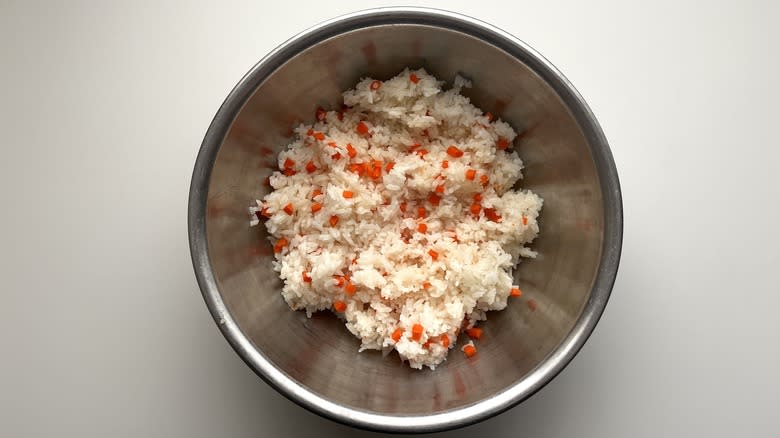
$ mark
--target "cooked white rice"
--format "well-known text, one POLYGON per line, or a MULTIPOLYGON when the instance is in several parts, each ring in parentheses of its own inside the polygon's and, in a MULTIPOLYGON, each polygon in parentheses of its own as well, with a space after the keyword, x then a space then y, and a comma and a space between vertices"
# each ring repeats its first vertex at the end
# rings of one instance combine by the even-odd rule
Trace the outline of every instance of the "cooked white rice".
POLYGON ((280 170, 269 178, 273 191, 249 210, 251 214, 262 211, 277 254, 274 266, 284 281, 283 296, 292 309, 312 312, 331 309, 345 320, 347 328, 362 341, 360 349, 394 350, 414 368, 432 367, 444 361, 461 328, 485 319, 487 311, 504 309, 513 286, 512 270, 522 257, 536 256, 526 245, 538 235, 537 219, 543 199, 528 191, 511 190, 521 177, 522 161, 510 145, 517 134, 508 124, 484 113, 459 92, 471 83, 456 76, 452 90, 442 91, 443 82, 421 70, 406 71, 383 83, 367 78, 343 94, 346 110, 319 112, 316 124, 298 126, 295 140, 278 156, 280 170), (345 199, 345 191, 355 195, 345 199))

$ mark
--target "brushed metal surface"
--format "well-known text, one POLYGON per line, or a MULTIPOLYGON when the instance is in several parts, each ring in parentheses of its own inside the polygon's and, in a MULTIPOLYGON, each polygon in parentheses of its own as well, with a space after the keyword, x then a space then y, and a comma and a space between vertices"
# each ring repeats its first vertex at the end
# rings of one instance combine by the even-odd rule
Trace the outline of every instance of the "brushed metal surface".
POLYGON ((188 214, 190 243, 195 271, 207 305, 228 341, 251 368, 284 395, 321 415, 360 427, 387 431, 424 432, 462 426, 494 415, 525 399, 553 378, 575 355, 593 329, 605 307, 617 272, 622 240, 622 207, 618 178, 607 142, 594 116, 568 81, 545 59, 517 39, 483 22, 445 11, 416 8, 385 8, 355 13, 323 23, 292 38, 263 59, 236 86, 218 112, 205 137, 193 173, 188 214), (366 75, 386 80, 406 66, 423 68, 449 82, 458 73, 472 80, 475 87, 465 92, 479 108, 499 115, 521 134, 514 144, 526 164, 524 185, 546 200, 540 220, 541 234, 532 247, 540 253, 538 259, 522 263, 515 276, 525 295, 502 312, 490 313, 476 358, 468 360, 456 350, 437 370, 415 371, 400 363, 396 355, 383 358, 379 352, 358 352, 359 342, 331 314, 318 314, 308 320, 304 313, 289 311, 280 294, 280 280, 271 267, 272 252, 264 227, 248 228, 246 209, 254 199, 264 196, 270 188, 262 181, 277 167, 276 155, 289 141, 293 124, 312 120, 316 106, 337 107, 341 92, 366 75))

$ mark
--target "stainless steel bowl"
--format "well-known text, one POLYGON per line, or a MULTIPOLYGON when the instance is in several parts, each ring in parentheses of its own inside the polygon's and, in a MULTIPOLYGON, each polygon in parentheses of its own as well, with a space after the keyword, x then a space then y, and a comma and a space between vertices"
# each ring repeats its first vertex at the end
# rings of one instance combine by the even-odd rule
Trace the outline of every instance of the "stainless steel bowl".
POLYGON ((418 432, 441 430, 473 423, 504 411, 535 393, 567 365, 588 338, 606 305, 617 272, 622 240, 622 204, 618 178, 606 139, 590 109, 569 82, 548 61, 518 39, 486 23, 446 11, 416 8, 382 8, 355 13, 323 23, 290 39, 255 65, 230 93, 207 131, 194 169, 189 200, 189 239, 195 272, 206 303, 223 334, 246 363, 283 395, 318 414, 350 425, 383 431, 418 432), (333 315, 319 313, 310 319, 288 308, 280 295, 281 282, 271 266, 272 252, 263 227, 249 228, 246 207, 269 191, 263 180, 276 166, 275 156, 291 137, 290 127, 303 120, 312 121, 316 106, 334 107, 342 92, 364 75, 387 79, 406 66, 423 67, 441 79, 451 80, 458 73, 472 79, 475 87, 466 92, 478 107, 499 115, 521 133, 515 144, 526 164, 524 184, 546 200, 540 222, 541 234, 533 246, 540 254, 536 260, 522 263, 515 276, 525 295, 503 311, 489 314, 477 357, 467 359, 455 349, 437 370, 410 370, 395 357, 384 357, 378 352, 358 352, 358 342, 333 315))

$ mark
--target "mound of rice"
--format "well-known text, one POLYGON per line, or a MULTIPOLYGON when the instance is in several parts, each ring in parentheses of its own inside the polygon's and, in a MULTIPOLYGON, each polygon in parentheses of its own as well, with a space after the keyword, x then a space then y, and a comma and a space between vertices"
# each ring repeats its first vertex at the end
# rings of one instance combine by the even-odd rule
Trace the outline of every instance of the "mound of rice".
POLYGON ((521 177, 522 161, 511 146, 516 134, 508 124, 484 113, 459 92, 471 83, 457 76, 452 89, 443 92, 443 83, 423 70, 405 71, 384 82, 366 78, 343 94, 345 107, 339 111, 317 110, 317 123, 296 128, 296 139, 278 156, 280 170, 269 178, 273 191, 249 210, 255 226, 262 215, 276 253, 274 267, 284 281, 282 295, 291 308, 311 313, 330 309, 343 318, 348 329, 361 340, 361 349, 394 350, 414 368, 436 367, 454 346, 460 330, 486 318, 486 311, 504 309, 514 286, 511 271, 521 258, 537 255, 525 246, 538 235, 537 219, 543 199, 528 191, 511 190, 521 177))

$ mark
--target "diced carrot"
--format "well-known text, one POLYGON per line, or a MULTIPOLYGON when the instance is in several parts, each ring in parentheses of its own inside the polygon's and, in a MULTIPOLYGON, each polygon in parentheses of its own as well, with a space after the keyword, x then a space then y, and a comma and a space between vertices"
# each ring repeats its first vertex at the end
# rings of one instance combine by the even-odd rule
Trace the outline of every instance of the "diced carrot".
POLYGON ((487 218, 492 221, 495 222, 501 222, 502 218, 502 217, 497 211, 494 207, 489 209, 485 209, 485 213, 487 218))
POLYGON ((448 335, 446 334, 442 334, 440 337, 440 342, 443 347, 448 348, 450 343, 450 340, 448 335))
POLYGON ((479 215, 479 214, 481 210, 481 205, 478 203, 473 203, 470 207, 470 211, 474 216, 479 215))
POLYGON ((381 87, 382 83, 382 82, 378 80, 375 80, 371 82, 370 87, 371 90, 377 90, 381 87))
POLYGON ((431 193, 428 197, 428 202, 435 206, 438 206, 442 198, 434 193, 431 193))
POLYGON ((524 214, 522 217, 522 221, 523 225, 527 225, 528 223, 528 219, 524 214))
POLYGON ((280 253, 284 247, 288 246, 289 242, 283 237, 276 242, 276 243, 274 247, 274 252, 276 253, 280 253))
POLYGON ((416 74, 412 73, 409 77, 410 81, 416 84, 419 82, 419 79, 416 74))
POLYGON ((391 334, 391 338, 392 338, 394 342, 398 342, 401 338, 404 332, 405 331, 401 328, 396 328, 396 330, 391 334))
POLYGON ((318 196, 322 194, 322 192, 320 188, 315 188, 312 193, 312 196, 313 198, 318 196))
POLYGON ((367 171, 367 167, 365 163, 356 163, 357 172, 359 176, 362 176, 367 171))
POLYGON ((474 180, 476 176, 476 170, 474 169, 467 169, 465 173, 465 178, 468 180, 474 180))
POLYGON ((466 357, 470 358, 474 356, 477 352, 476 348, 472 345, 470 344, 463 347, 463 351, 466 356, 466 357))
POLYGON ((283 211, 289 215, 293 215, 294 209, 293 210, 293 205, 290 203, 289 203, 283 207, 283 211))
POLYGON ((418 224, 418 232, 423 233, 427 232, 427 224, 423 223, 419 223, 421 224, 418 224))
POLYGON ((418 341, 420 340, 424 331, 424 327, 420 324, 414 324, 412 328, 412 336, 411 336, 413 340, 418 341))
POLYGON ((445 186, 442 184, 441 184, 437 186, 436 185, 435 192, 440 193, 444 193, 445 189, 445 186))
POLYGON ((340 312, 344 312, 346 309, 346 303, 345 303, 342 301, 338 300, 333 303, 333 307, 335 311, 340 312))
POLYGON ((306 271, 303 271, 302 273, 302 277, 303 281, 309 283, 313 281, 306 271))
POLYGON ((359 122, 356 128, 356 132, 362 135, 364 135, 368 133, 369 131, 369 129, 367 125, 362 121, 360 122, 359 122))
POLYGON ((292 176, 296 174, 297 172, 293 169, 285 169, 283 173, 287 176, 292 176))
POLYGON ((441 167, 447 169, 449 165, 448 160, 443 160, 441 164, 441 167))
POLYGON ((353 296, 356 291, 356 286, 350 282, 348 281, 347 281, 344 288, 346 294, 351 296, 352 294, 353 296))
POLYGON ((343 192, 343 196, 345 199, 349 199, 354 197, 354 192, 348 190, 344 190, 343 192))
POLYGON ((309 161, 306 165, 306 169, 308 173, 312 173, 316 171, 317 169, 316 165, 312 162, 314 161, 309 161))
POLYGON ((464 154, 462 150, 453 145, 452 145, 448 147, 446 153, 453 157, 454 157, 458 158, 463 156, 464 154))
POLYGON ((480 176, 480 181, 483 187, 485 187, 487 186, 489 182, 489 177, 486 175, 484 174, 480 176))
POLYGON ((492 208, 486 208, 484 209, 485 215, 489 220, 490 220, 494 222, 499 222, 501 221, 501 217, 496 211, 496 209, 492 208))
POLYGON ((399 206, 400 211, 403 213, 405 213, 407 209, 407 202, 401 202, 399 206))
POLYGON ((330 217, 329 222, 331 226, 335 226, 337 225, 339 221, 339 217, 334 215, 330 217))
POLYGON ((500 137, 497 142, 497 147, 499 150, 503 150, 507 149, 509 144, 508 140, 502 137, 500 137))
POLYGON ((326 118, 327 113, 322 107, 318 107, 316 110, 316 117, 318 121, 324 121, 326 118))
POLYGON ((385 167, 385 170, 388 174, 394 167, 395 163, 391 161, 392 162, 388 162, 385 167))
POLYGON ((313 203, 311 207, 311 212, 314 213, 315 213, 321 210, 322 208, 322 204, 320 203, 313 203))
POLYGON ((480 339, 483 333, 482 329, 477 327, 473 327, 473 328, 468 329, 467 328, 466 333, 469 337, 473 339, 478 340, 480 339))
POLYGON ((431 287, 431 283, 427 281, 424 281, 422 284, 422 288, 426 290, 431 287))
POLYGON ((482 195, 483 194, 477 193, 473 196, 473 200, 476 202, 481 202, 483 198, 482 195))
POLYGON ((519 287, 512 287, 512 289, 510 291, 510 296, 515 297, 520 297, 522 294, 522 292, 519 287))
POLYGON ((316 140, 321 141, 325 139, 325 135, 321 132, 317 132, 313 135, 316 140))
POLYGON ((271 213, 267 206, 263 206, 263 208, 258 211, 255 212, 255 217, 256 215, 258 219, 262 219, 261 218, 260 216, 264 217, 269 218, 271 217, 271 213))
POLYGON ((295 161, 289 158, 285 159, 285 160, 283 165, 284 169, 290 169, 294 167, 295 163, 295 161))
POLYGON ((436 261, 438 258, 439 253, 432 249, 428 251, 428 253, 432 259, 432 260, 436 261))
POLYGON ((348 143, 346 146, 347 151, 350 158, 354 158, 357 154, 357 152, 353 146, 352 147, 351 143, 348 143))
POLYGON ((339 152, 335 152, 331 157, 334 161, 337 161, 341 159, 341 154, 339 152))
POLYGON ((427 216, 427 212, 425 208, 423 207, 418 207, 418 218, 423 219, 427 216))

